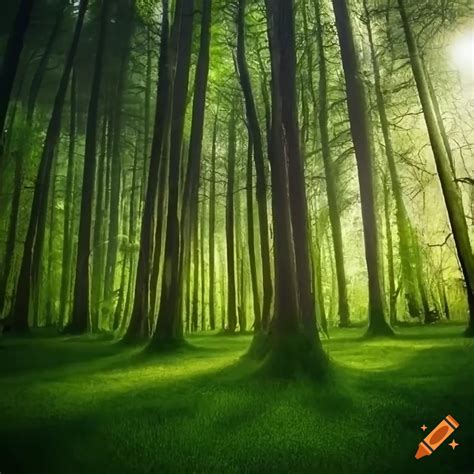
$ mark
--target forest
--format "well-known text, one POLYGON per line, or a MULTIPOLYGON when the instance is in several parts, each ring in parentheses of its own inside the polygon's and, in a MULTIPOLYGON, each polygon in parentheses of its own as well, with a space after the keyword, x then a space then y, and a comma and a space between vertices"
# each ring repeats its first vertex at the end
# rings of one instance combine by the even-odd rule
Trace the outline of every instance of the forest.
POLYGON ((0 19, 0 473, 181 473, 311 472, 332 473, 468 473, 474 470, 474 254, 474 12, 472 0, 6 0, 0 19), (429 457, 415 458, 416 447, 444 416, 450 431, 440 449, 425 439, 429 457))

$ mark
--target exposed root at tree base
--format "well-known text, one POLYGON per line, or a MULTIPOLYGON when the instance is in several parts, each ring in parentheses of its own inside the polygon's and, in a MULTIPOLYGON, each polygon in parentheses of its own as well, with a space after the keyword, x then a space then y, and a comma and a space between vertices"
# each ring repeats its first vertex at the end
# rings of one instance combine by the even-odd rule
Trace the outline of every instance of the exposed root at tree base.
POLYGON ((278 336, 270 334, 256 333, 246 356, 254 359, 261 360, 260 373, 266 374, 272 377, 283 378, 294 378, 300 376, 309 377, 316 380, 320 380, 327 375, 329 367, 329 360, 327 355, 321 346, 314 341, 310 341, 307 335, 300 333, 290 335, 278 336))
POLYGON ((474 325, 469 325, 464 332, 464 336, 469 338, 473 338, 474 336, 474 325))
POLYGON ((369 326, 364 336, 366 338, 389 337, 395 337, 395 334, 396 335, 391 327, 387 324, 383 325, 377 326, 369 326))
POLYGON ((180 337, 173 338, 152 338, 148 345, 146 346, 145 351, 149 353, 164 353, 177 351, 183 349, 192 348, 193 346, 187 342, 184 338, 180 337))
POLYGON ((260 332, 255 333, 253 337, 248 351, 244 354, 243 358, 248 358, 256 360, 262 360, 265 356, 265 355, 269 350, 269 340, 268 335, 262 331, 258 331, 260 332))

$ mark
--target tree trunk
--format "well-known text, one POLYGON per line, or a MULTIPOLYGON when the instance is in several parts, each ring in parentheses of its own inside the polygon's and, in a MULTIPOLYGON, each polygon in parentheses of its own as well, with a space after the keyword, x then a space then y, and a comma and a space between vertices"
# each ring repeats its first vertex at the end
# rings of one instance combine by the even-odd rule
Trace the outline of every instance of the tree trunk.
POLYGON ((108 238, 107 255, 105 271, 105 290, 104 299, 110 307, 112 314, 114 313, 114 290, 117 256, 119 244, 119 215, 121 199, 122 166, 123 122, 124 94, 126 86, 131 47, 131 40, 135 26, 134 18, 135 4, 127 0, 119 3, 118 11, 119 23, 119 37, 117 43, 113 46, 120 48, 121 54, 118 72, 118 81, 116 90, 112 93, 114 122, 114 136, 111 167, 111 188, 110 215, 108 231, 108 238))
POLYGON ((266 356, 267 367, 286 375, 291 375, 302 370, 317 374, 322 372, 326 364, 315 322, 314 305, 312 298, 308 238, 306 224, 306 198, 303 177, 303 166, 299 149, 295 78, 296 61, 294 25, 295 17, 293 0, 266 0, 269 29, 269 38, 272 73, 272 104, 271 147, 269 154, 271 163, 274 236, 275 280, 275 312, 268 337, 257 354, 266 356), (308 278, 302 282, 302 276, 306 273, 308 278))
POLYGON ((246 201, 247 207, 246 211, 247 215, 247 225, 248 243, 249 261, 252 289, 254 320, 254 330, 257 334, 262 328, 262 317, 259 295, 255 250, 254 220, 253 197, 253 178, 252 173, 253 145, 252 136, 249 130, 248 152, 246 174, 246 201))
MULTIPOLYGON (((270 266, 270 258, 268 224, 267 195, 267 187, 265 173, 265 164, 261 132, 254 99, 251 82, 246 60, 245 43, 245 16, 246 0, 239 0, 237 19, 237 60, 241 87, 244 95, 246 115, 248 123, 249 133, 253 144, 254 154, 253 152, 256 172, 256 197, 259 220, 260 242, 260 250, 262 266, 263 301, 261 318, 263 329, 267 329, 270 316, 270 312, 273 295, 273 289, 270 266)), ((261 327, 254 326, 257 332, 261 327)))
MULTIPOLYGON (((316 100, 314 92, 314 88, 311 80, 311 92, 313 96, 313 105, 315 112, 319 110, 318 118, 321 142, 322 153, 326 182, 326 187, 335 261, 336 274, 338 285, 339 321, 340 327, 346 327, 350 326, 350 313, 347 294, 347 285, 345 271, 343 242, 338 199, 338 192, 336 178, 336 170, 331 155, 329 140, 328 123, 328 108, 327 79, 326 58, 323 33, 323 28, 321 19, 320 0, 314 0, 314 4, 316 20, 316 32, 318 48, 319 62, 319 104, 316 100)), ((312 67, 311 66, 308 71, 311 76, 312 67)))
POLYGON ((56 289, 53 280, 54 243, 55 227, 56 195, 56 175, 53 175, 52 180, 52 187, 50 201, 50 207, 48 245, 48 259, 46 279, 46 288, 45 323, 46 327, 51 327, 55 318, 53 313, 55 306, 55 297, 56 289))
POLYGON ((347 101, 352 137, 355 149, 358 171, 363 223, 365 250, 369 284, 369 335, 388 335, 394 333, 385 319, 382 292, 380 282, 380 273, 378 253, 378 239, 374 189, 373 164, 374 159, 370 139, 370 123, 368 113, 368 107, 361 75, 358 54, 356 49, 348 7, 346 0, 333 0, 333 4, 340 46, 346 85, 347 101))
MULTIPOLYGON (((93 332, 100 329, 103 301, 103 291, 105 276, 105 256, 104 235, 106 231, 104 230, 107 213, 105 207, 105 203, 104 188, 107 187, 105 183, 107 177, 106 169, 109 156, 107 152, 108 144, 112 142, 111 138, 107 136, 107 131, 111 132, 112 127, 110 113, 104 113, 101 143, 101 147, 97 169, 97 175, 95 207, 95 217, 93 233, 92 264, 92 280, 93 284, 91 290, 91 328, 93 332)), ((107 106, 103 108, 107 111, 107 106)))
POLYGON ((465 282, 469 309, 469 324, 465 335, 474 336, 474 260, 461 198, 458 188, 454 180, 444 142, 436 118, 436 113, 431 96, 421 57, 411 28, 403 0, 398 0, 399 8, 404 32, 410 57, 410 61, 424 115, 439 178, 457 251, 458 256, 465 282))
POLYGON ((60 294, 59 315, 59 326, 62 328, 67 320, 68 306, 70 297, 71 279, 72 278, 71 271, 73 256, 73 231, 74 217, 72 211, 73 207, 75 178, 75 150, 77 111, 76 73, 73 70, 70 86, 70 112, 69 135, 69 142, 66 181, 64 210, 63 233, 63 246, 60 294))
POLYGON ((210 31, 212 0, 203 0, 200 47, 194 86, 194 95, 190 144, 184 184, 184 192, 181 210, 181 235, 180 256, 181 260, 185 258, 186 241, 191 240, 193 244, 193 263, 194 267, 193 290, 193 307, 192 324, 195 331, 197 329, 198 295, 198 245, 198 194, 200 177, 202 144, 209 66, 210 31))
POLYGON ((13 189, 13 194, 10 211, 9 222, 2 272, 0 280, 0 315, 2 314, 5 306, 5 302, 7 294, 8 283, 13 263, 15 251, 15 244, 17 237, 18 218, 19 216, 21 192, 23 184, 24 153, 18 153, 15 157, 15 169, 13 189))
POLYGON ((81 334, 86 332, 89 326, 90 308, 90 272, 89 265, 90 261, 91 245, 92 214, 96 169, 97 128, 99 111, 99 104, 103 73, 105 44, 107 31, 109 0, 105 0, 101 6, 99 34, 88 111, 82 189, 81 205, 78 238, 78 246, 71 321, 66 330, 74 334, 81 334))
POLYGON ((30 22, 31 14, 35 1, 33 0, 21 0, 15 20, 7 42, 3 57, 0 73, 0 160, 3 156, 3 137, 8 107, 15 77, 23 48, 25 36, 30 22))
POLYGON ((33 76, 30 87, 27 102, 27 114, 26 118, 28 123, 31 125, 33 118, 34 110, 41 86, 43 81, 44 75, 47 69, 48 62, 60 31, 66 6, 65 5, 61 5, 58 12, 46 46, 41 57, 37 68, 33 76))
POLYGON ((181 4, 182 0, 178 0, 176 4, 176 11, 180 20, 178 52, 173 94, 173 111, 171 119, 169 166, 168 181, 168 203, 163 278, 157 324, 152 343, 154 347, 159 347, 161 343, 173 345, 182 341, 183 337, 183 328, 181 316, 179 312, 179 302, 181 294, 180 267, 180 231, 178 219, 178 208, 180 181, 179 180, 187 95, 190 69, 193 26, 193 0, 186 1, 181 4))
POLYGON ((397 228, 399 237, 399 250, 405 293, 405 298, 407 302, 409 314, 412 318, 417 318, 421 316, 423 312, 415 269, 414 261, 417 253, 412 237, 412 229, 403 198, 403 192, 395 159, 389 123, 384 98, 378 59, 373 40, 372 26, 366 0, 364 0, 365 15, 374 77, 374 83, 377 107, 385 148, 385 154, 387 159, 392 190, 395 199, 397 228))
POLYGON ((389 320, 391 325, 393 326, 397 324, 397 292, 395 284, 394 258, 393 251, 393 244, 391 220, 390 192, 388 186, 388 179, 384 175, 383 180, 384 210, 384 212, 387 248, 387 268, 389 292, 389 320))
POLYGON ((303 161, 300 150, 296 85, 296 55, 293 2, 280 0, 279 26, 280 82, 280 90, 282 106, 282 119, 288 163, 289 190, 296 268, 297 283, 299 302, 299 309, 303 326, 312 344, 314 341, 314 334, 317 334, 314 302, 312 292, 307 217, 307 203, 303 161))
POLYGON ((226 222, 225 226, 226 230, 226 244, 227 266, 227 331, 234 334, 237 324, 236 301, 235 258, 234 199, 235 166, 236 150, 236 112, 233 105, 229 121, 228 134, 227 188, 226 195, 226 222))
POLYGON ((211 330, 215 330, 216 326, 216 312, 215 289, 215 276, 216 272, 215 267, 215 241, 216 203, 216 160, 217 124, 218 114, 216 113, 214 121, 211 156, 211 170, 209 200, 209 322, 211 330))
MULTIPOLYGON (((65 63, 46 136, 36 180, 28 228, 24 245, 24 249, 12 312, 13 321, 12 325, 14 330, 18 332, 28 331, 28 321, 31 291, 32 264, 35 251, 37 251, 35 244, 39 218, 46 212, 47 200, 50 182, 52 165, 54 160, 54 155, 60 136, 62 112, 71 72, 78 46, 85 15, 88 5, 88 0, 81 0, 74 33, 70 48, 65 63)), ((0 115, 0 126, 2 124, 0 115)))
POLYGON ((158 73, 157 100, 155 116, 155 127, 152 144, 151 156, 149 162, 149 171, 140 235, 140 243, 138 263, 136 275, 134 300, 131 317, 124 339, 130 341, 146 338, 149 334, 148 327, 150 280, 151 265, 153 254, 153 230, 154 214, 158 183, 160 164, 160 159, 162 155, 162 148, 168 121, 171 82, 172 78, 171 64, 169 56, 169 33, 168 0, 163 0, 163 14, 158 73))
MULTIPOLYGON (((203 198, 201 206, 200 233, 200 272, 201 306, 200 304, 201 312, 201 330, 204 331, 207 329, 206 317, 207 313, 205 301, 206 291, 206 272, 207 268, 205 264, 205 230, 206 216, 204 200, 203 198)), ((203 193, 205 197, 206 191, 206 187, 204 186, 203 193)))

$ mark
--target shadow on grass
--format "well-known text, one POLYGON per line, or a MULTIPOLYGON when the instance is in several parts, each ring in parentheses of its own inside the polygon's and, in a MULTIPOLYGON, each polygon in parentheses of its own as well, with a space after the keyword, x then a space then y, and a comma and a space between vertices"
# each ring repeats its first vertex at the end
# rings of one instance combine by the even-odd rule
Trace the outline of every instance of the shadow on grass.
MULTIPOLYGON (((333 359, 331 375, 324 383, 315 383, 306 378, 291 380, 262 378, 257 375, 259 364, 244 358, 226 362, 225 366, 188 374, 181 378, 165 381, 149 376, 115 390, 111 384, 109 396, 98 400, 84 388, 84 403, 75 403, 47 419, 31 417, 13 426, 0 424, 0 438, 5 472, 21 472, 76 473, 117 472, 124 473, 207 472, 286 472, 363 473, 372 472, 403 473, 420 472, 420 466, 412 455, 423 435, 419 428, 424 423, 433 428, 447 413, 452 415, 462 424, 456 439, 463 446, 454 454, 447 448, 424 460, 423 472, 446 473, 471 472, 473 463, 469 448, 473 443, 474 414, 472 408, 474 361, 473 345, 437 346, 435 337, 433 347, 412 348, 396 337, 394 343, 401 346, 384 353, 375 344, 355 344, 349 350, 366 351, 393 359, 384 371, 370 371, 345 367, 333 359), (397 362, 397 356, 403 348, 411 354, 397 362)), ((221 356, 221 342, 205 348, 199 346, 199 338, 192 339, 191 345, 168 354, 151 354, 140 351, 122 354, 121 358, 99 367, 105 383, 114 384, 107 370, 130 369, 185 364, 198 358, 204 359, 221 356)), ((86 367, 92 359, 80 360, 86 367)), ((235 349, 228 349, 230 356, 235 349)))

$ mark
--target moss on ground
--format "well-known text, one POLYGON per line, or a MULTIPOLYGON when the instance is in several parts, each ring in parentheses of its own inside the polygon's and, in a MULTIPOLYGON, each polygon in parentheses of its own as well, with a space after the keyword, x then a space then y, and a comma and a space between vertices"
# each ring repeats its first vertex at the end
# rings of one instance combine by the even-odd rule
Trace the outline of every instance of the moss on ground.
POLYGON ((334 330, 324 345, 332 364, 331 377, 319 383, 306 379, 286 380, 258 377, 258 364, 242 356, 250 346, 251 336, 224 337, 208 334, 188 337, 189 344, 173 353, 155 354, 145 353, 138 347, 125 348, 115 342, 85 337, 35 337, 0 340, 0 470, 2 474, 39 473, 242 473, 247 472, 274 473, 470 473, 474 471, 474 342, 463 337, 460 326, 439 326, 397 329, 397 337, 378 340, 363 339, 363 328, 334 330), (431 457, 416 461, 413 455, 423 434, 419 426, 426 424, 430 429, 449 413, 462 424, 453 436, 460 445, 454 451, 445 443, 431 457))

